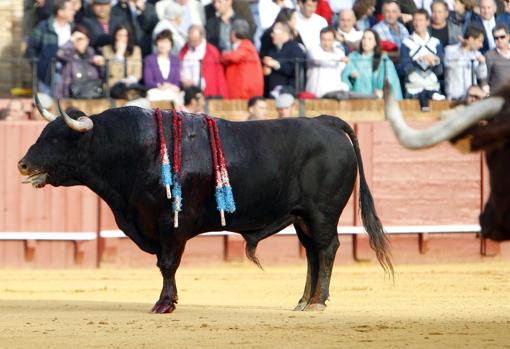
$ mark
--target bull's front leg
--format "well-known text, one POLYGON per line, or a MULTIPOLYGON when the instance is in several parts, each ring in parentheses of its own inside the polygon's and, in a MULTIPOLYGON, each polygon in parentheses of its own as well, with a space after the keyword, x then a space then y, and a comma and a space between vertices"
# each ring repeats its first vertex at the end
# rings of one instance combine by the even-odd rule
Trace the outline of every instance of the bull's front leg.
MULTIPOLYGON (((160 313, 160 314, 173 312, 178 299, 175 278, 175 274, 180 263, 183 252, 187 241, 174 238, 164 238, 161 242, 162 244, 160 252, 157 256, 157 265, 160 269, 163 279, 163 287, 159 299, 152 309, 152 313, 160 313)), ((178 234, 171 233, 173 236, 178 234)))

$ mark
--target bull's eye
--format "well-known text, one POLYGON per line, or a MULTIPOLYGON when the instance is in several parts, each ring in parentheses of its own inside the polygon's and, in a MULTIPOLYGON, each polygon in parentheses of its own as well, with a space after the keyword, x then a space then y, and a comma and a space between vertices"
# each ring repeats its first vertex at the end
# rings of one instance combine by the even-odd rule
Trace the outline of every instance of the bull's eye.
POLYGON ((52 140, 52 144, 58 144, 58 139, 57 138, 53 138, 52 140))

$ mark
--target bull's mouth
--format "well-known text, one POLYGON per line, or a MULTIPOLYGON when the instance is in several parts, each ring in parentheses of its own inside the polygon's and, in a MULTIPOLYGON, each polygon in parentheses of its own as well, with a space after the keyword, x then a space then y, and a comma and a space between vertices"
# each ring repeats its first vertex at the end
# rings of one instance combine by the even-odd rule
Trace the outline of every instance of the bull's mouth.
POLYGON ((27 183, 31 184, 34 188, 40 188, 44 187, 47 183, 48 175, 48 173, 44 172, 38 172, 30 175, 25 179, 21 182, 23 183, 27 183))

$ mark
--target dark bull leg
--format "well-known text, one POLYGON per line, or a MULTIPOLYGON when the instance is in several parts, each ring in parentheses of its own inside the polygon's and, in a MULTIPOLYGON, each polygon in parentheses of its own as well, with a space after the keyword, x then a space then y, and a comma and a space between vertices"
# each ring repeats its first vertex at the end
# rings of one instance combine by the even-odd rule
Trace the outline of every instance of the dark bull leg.
POLYGON ((304 292, 296 307, 293 309, 296 311, 301 311, 305 309, 314 293, 316 287, 318 275, 319 267, 318 262, 319 262, 317 250, 316 249, 314 243, 310 237, 306 236, 303 229, 297 224, 295 224, 295 228, 299 239, 303 246, 305 247, 307 260, 307 274, 304 292))
POLYGON ((334 232, 334 236, 330 238, 329 243, 323 244, 321 243, 317 244, 318 252, 318 268, 319 268, 317 284, 313 295, 308 304, 304 309, 306 311, 323 310, 326 306, 325 302, 329 297, 329 286, 336 252, 340 244, 338 238, 335 226, 334 232))
POLYGON ((177 290, 175 280, 175 274, 180 263, 182 255, 184 251, 185 241, 181 241, 174 239, 165 239, 162 243, 161 253, 157 255, 158 260, 157 263, 163 277, 163 287, 159 299, 152 309, 152 313, 160 313, 160 314, 173 312, 178 299, 177 294, 177 290))

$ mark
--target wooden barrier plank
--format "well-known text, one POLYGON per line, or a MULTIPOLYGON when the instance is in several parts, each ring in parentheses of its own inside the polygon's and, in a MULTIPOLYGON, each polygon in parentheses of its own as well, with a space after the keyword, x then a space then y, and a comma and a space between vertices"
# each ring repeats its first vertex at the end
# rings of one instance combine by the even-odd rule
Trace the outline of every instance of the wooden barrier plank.
MULTIPOLYGON (((4 173, 3 165, 1 165, 0 170, 3 172, 0 176, 0 232, 5 230, 6 208, 6 200, 5 202, 6 194, 6 177, 4 173)), ((7 148, 6 131, 5 124, 2 123, 0 127, 0 164, 5 164, 6 162, 6 158, 8 149, 7 148)))

